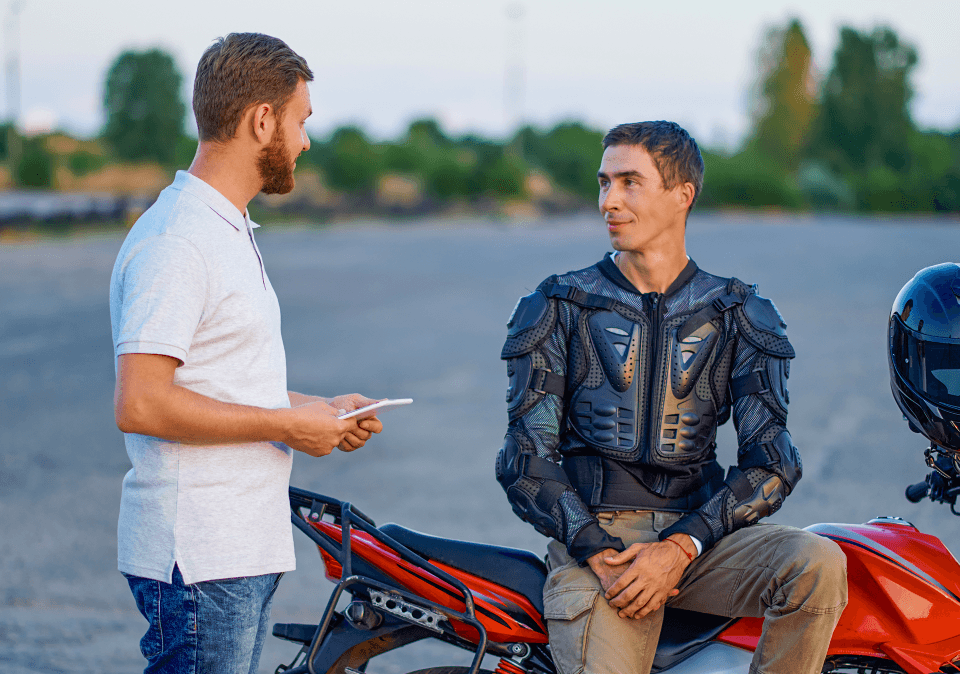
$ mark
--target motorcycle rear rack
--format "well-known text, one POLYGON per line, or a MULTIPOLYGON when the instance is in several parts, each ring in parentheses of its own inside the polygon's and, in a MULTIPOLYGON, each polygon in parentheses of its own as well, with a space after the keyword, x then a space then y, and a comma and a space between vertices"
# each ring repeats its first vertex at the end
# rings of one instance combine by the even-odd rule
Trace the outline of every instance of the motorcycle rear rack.
POLYGON ((357 584, 392 595, 473 627, 478 633, 477 647, 468 674, 478 674, 482 659, 487 650, 487 636, 485 626, 476 618, 474 598, 470 590, 460 581, 376 528, 374 521, 349 503, 294 487, 289 487, 289 495, 292 523, 342 566, 341 580, 334 589, 307 653, 306 667, 309 674, 319 674, 313 668, 313 661, 332 622, 338 602, 344 591, 357 584), (459 612, 394 585, 388 585, 367 576, 352 574, 352 533, 354 529, 360 530, 390 549, 407 562, 447 583, 462 595, 465 611, 459 612), (341 543, 339 544, 313 527, 310 522, 320 522, 324 515, 332 515, 341 528, 341 543), (302 513, 302 508, 310 508, 306 518, 302 513))

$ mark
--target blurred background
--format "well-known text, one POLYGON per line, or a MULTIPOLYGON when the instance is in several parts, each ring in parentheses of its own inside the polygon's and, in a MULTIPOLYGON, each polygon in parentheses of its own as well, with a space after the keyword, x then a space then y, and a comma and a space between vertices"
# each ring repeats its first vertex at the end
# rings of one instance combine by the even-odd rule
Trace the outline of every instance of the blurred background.
POLYGON ((14 0, 6 4, 2 25, 6 102, 0 134, 0 226, 8 235, 34 224, 69 228, 93 222, 130 222, 193 156, 197 139, 190 103, 195 64, 212 39, 231 30, 267 32, 281 37, 309 61, 317 77, 311 87, 315 113, 308 123, 313 148, 299 162, 298 190, 289 195, 257 200, 257 217, 327 222, 345 217, 480 213, 526 218, 591 208, 601 134, 617 123, 647 119, 673 119, 692 132, 703 148, 708 176, 700 207, 810 211, 951 213, 960 209, 960 94, 956 74, 960 48, 952 30, 960 12, 953 0, 812 2, 688 2, 680 9, 625 0, 593 8, 576 1, 445 2, 440 0, 296 3, 235 1, 228 11, 215 4, 175 0, 161 4, 14 0))
MULTIPOLYGON (((437 535, 544 551, 546 540, 514 516, 492 472, 505 427, 505 372, 498 356, 514 303, 548 275, 593 264, 610 246, 595 204, 601 135, 618 122, 675 119, 700 141, 707 166, 705 189, 688 225, 688 252, 705 270, 757 284, 784 314, 798 357, 791 368, 790 430, 804 458, 804 479, 773 520, 802 527, 817 521, 862 522, 878 515, 901 515, 958 553, 960 522, 945 505, 904 501, 903 487, 924 478, 923 438, 909 432, 889 392, 885 332, 889 308, 900 287, 921 267, 957 259, 960 248, 960 41, 956 37, 960 6, 955 0, 653 3, 555 0, 255 3, 0 0, 0 57, 4 61, 0 141, 0 673, 121 673, 143 670, 137 643, 146 626, 116 565, 116 527, 121 480, 130 467, 112 412, 114 365, 107 301, 109 274, 128 227, 193 156, 197 142, 189 101, 196 62, 214 38, 231 31, 261 31, 284 38, 314 68, 311 150, 299 160, 294 193, 253 202, 259 248, 282 306, 290 388, 308 393, 414 397, 414 405, 383 413, 385 431, 359 453, 294 458, 293 484, 353 502, 379 523, 391 521, 437 535)), ((281 582, 272 616, 278 623, 315 621, 331 590, 315 550, 298 534, 298 568, 281 582)), ((371 665, 370 674, 388 674, 465 661, 462 654, 426 647, 371 665)), ((292 658, 297 648, 269 637, 260 667, 263 674, 292 658)), ((735 435, 728 424, 718 437, 720 463, 735 462, 735 435)))

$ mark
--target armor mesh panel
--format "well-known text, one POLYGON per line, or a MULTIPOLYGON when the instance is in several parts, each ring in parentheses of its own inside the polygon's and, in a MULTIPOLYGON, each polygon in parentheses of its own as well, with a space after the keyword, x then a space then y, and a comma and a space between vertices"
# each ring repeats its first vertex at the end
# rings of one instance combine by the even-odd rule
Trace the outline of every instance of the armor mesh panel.
POLYGON ((744 339, 740 338, 737 343, 734 359, 733 370, 731 378, 742 376, 750 372, 753 368, 754 361, 758 355, 757 349, 744 339))
MULTIPOLYGON (((541 357, 545 358, 550 370, 556 374, 563 376, 566 371, 566 362, 564 345, 561 340, 562 336, 553 333, 543 342, 540 348, 534 353, 539 353, 541 357)), ((535 367, 544 367, 541 365, 535 365, 535 367)))
POLYGON ((704 305, 725 294, 727 280, 699 270, 685 286, 667 300, 666 307, 667 314, 679 315, 700 309, 704 305))
POLYGON ((714 369, 709 370, 712 374, 712 380, 716 389, 717 400, 722 406, 722 401, 726 400, 726 390, 729 383, 733 352, 733 342, 728 342, 724 347, 721 357, 717 361, 714 369))
POLYGON ((595 265, 572 274, 559 276, 558 284, 574 286, 586 292, 598 294, 613 298, 640 312, 644 311, 643 298, 641 294, 628 291, 610 282, 595 265))
POLYGON ((738 439, 741 447, 746 445, 749 440, 760 430, 763 425, 770 421, 771 415, 768 409, 756 395, 749 395, 734 401, 734 412, 737 423, 738 439))
POLYGON ((583 343, 579 336, 579 332, 572 333, 569 349, 570 372, 568 374, 568 380, 567 385, 569 390, 583 382, 589 370, 583 343))
POLYGON ((556 461, 559 457, 555 449, 558 443, 560 411, 560 402, 556 396, 544 396, 543 400, 523 416, 523 422, 528 432, 528 436, 533 442, 537 456, 556 461))
POLYGON ((563 542, 569 546, 582 528, 595 520, 586 509, 583 503, 579 499, 574 492, 568 490, 562 493, 559 498, 559 504, 563 512, 566 525, 566 541, 563 542))

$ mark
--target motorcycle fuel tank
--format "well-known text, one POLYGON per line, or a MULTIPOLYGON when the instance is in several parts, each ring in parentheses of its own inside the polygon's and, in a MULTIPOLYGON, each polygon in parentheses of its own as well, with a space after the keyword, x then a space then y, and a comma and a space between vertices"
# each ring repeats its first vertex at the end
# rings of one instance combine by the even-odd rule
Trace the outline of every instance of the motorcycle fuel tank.
MULTIPOLYGON (((848 603, 833 634, 828 655, 846 654, 889 659, 896 662, 909 674, 927 674, 944 666, 960 664, 960 564, 938 538, 918 531, 913 525, 899 518, 881 517, 861 525, 845 524, 815 524, 806 529, 835 541, 847 555, 848 603)), ((719 636, 719 641, 755 650, 763 619, 742 619, 719 636)))

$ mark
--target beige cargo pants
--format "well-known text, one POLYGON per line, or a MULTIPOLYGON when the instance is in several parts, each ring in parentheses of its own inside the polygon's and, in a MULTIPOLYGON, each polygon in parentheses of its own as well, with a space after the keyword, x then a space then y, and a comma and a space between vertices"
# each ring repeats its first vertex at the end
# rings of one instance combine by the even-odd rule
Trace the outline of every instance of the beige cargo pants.
MULTIPOLYGON (((763 631, 750 668, 751 674, 809 674, 820 673, 833 630, 847 601, 846 556, 831 540, 796 528, 760 523, 731 533, 688 565, 678 585, 680 593, 667 602, 672 607, 732 617, 764 617, 763 631)), ((605 598, 598 577, 587 567, 580 567, 559 543, 552 540, 548 547, 547 564, 549 572, 543 592, 551 649, 559 674, 646 674, 650 672, 663 618, 663 608, 640 619, 621 619, 605 598)), ((600 513, 600 523, 611 535, 620 537, 626 545, 657 541, 658 533, 680 519, 677 513, 651 512, 600 513)))

